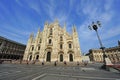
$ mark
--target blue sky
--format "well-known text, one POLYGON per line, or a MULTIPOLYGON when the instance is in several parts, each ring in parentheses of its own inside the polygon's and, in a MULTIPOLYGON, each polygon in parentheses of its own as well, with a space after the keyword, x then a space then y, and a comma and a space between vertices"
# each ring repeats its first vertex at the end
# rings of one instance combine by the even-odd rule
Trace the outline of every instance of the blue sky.
POLYGON ((66 22, 67 30, 70 34, 72 31, 72 25, 75 24, 78 32, 80 42, 80 46, 82 51, 82 53, 84 53, 88 52, 89 49, 94 48, 98 48, 100 47, 95 31, 90 31, 88 28, 88 24, 89 26, 92 22, 93 21, 97 21, 97 20, 101 21, 102 27, 98 30, 104 46, 107 47, 112 47, 117 46, 117 41, 120 40, 120 4, 119 6, 120 0, 9 0, 0 0, 0 36, 6 37, 7 38, 21 43, 26 44, 30 34, 32 32, 36 33, 38 30, 39 27, 42 31, 45 21, 47 21, 50 23, 54 21, 56 19, 58 19, 61 26, 63 26, 66 22))

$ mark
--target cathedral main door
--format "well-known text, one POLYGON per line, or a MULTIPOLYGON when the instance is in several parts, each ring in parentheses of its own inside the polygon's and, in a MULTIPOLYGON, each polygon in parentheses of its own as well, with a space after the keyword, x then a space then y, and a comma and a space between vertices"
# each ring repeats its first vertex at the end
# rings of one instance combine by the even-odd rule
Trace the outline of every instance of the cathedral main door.
POLYGON ((32 58, 32 55, 30 55, 29 59, 31 62, 32 58))
POLYGON ((60 62, 63 62, 63 56, 64 55, 60 54, 60 62))
POLYGON ((73 60, 73 55, 71 54, 69 54, 69 61, 72 62, 73 60))
POLYGON ((47 55, 46 61, 49 62, 51 61, 51 52, 48 52, 47 55))

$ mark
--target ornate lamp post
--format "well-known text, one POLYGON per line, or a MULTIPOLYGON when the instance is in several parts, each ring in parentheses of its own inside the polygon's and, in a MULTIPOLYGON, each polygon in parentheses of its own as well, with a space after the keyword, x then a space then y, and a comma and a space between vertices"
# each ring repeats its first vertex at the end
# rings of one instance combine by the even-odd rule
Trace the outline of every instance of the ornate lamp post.
POLYGON ((100 47, 101 50, 102 48, 103 56, 103 63, 104 63, 102 67, 102 68, 106 68, 106 63, 105 59, 107 56, 105 54, 105 47, 103 45, 98 33, 98 28, 102 26, 101 25, 100 21, 95 22, 97 23, 93 22, 92 21, 92 25, 90 25, 87 27, 91 30, 95 30, 96 33, 99 41, 100 47))

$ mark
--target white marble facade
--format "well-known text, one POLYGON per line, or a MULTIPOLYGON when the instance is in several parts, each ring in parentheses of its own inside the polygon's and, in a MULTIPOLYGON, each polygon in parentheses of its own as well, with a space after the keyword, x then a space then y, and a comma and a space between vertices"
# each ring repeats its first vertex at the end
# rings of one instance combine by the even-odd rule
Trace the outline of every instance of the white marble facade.
POLYGON ((54 22, 50 24, 47 22, 45 23, 43 31, 39 31, 41 30, 39 28, 36 36, 34 39, 34 35, 33 33, 31 34, 29 39, 27 45, 24 55, 23 60, 28 60, 30 61, 35 60, 39 60, 40 62, 44 61, 47 62, 51 62, 55 61, 62 62, 64 61, 69 62, 75 62, 79 61, 80 62, 82 61, 80 45, 79 44, 79 40, 78 35, 76 29, 75 25, 74 27, 73 25, 72 33, 71 35, 66 32, 66 26, 64 23, 64 27, 62 27, 60 26, 58 21, 57 20, 55 21, 54 22))

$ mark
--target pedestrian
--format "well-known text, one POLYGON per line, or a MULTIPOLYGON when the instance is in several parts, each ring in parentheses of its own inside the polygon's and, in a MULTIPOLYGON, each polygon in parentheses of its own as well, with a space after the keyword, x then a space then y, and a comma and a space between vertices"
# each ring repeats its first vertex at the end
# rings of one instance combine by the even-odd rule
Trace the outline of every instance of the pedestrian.
POLYGON ((57 64, 55 60, 54 66, 58 65, 57 64))
POLYGON ((44 62, 42 62, 42 65, 44 65, 44 62))
POLYGON ((67 65, 66 61, 64 61, 64 65, 67 65))
POLYGON ((34 59, 32 64, 35 64, 35 60, 34 59))
POLYGON ((77 60, 77 64, 79 67, 79 62, 77 60))
POLYGON ((20 60, 20 64, 22 64, 22 60, 20 60))
POLYGON ((27 59, 27 64, 28 66, 29 62, 27 59))

